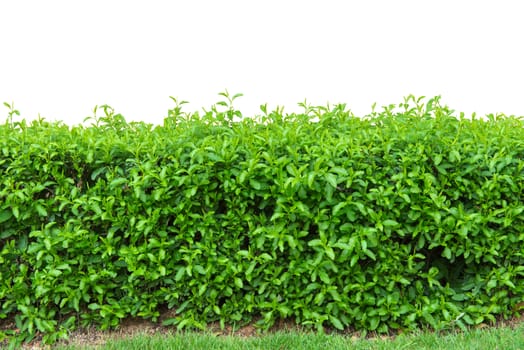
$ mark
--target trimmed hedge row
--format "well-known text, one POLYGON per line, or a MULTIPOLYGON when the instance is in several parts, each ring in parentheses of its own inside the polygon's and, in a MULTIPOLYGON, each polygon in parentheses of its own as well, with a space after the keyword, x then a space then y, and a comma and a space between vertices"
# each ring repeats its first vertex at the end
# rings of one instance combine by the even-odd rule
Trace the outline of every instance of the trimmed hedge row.
POLYGON ((169 308, 177 311, 163 324, 202 328, 209 322, 240 325, 256 319, 260 326, 269 327, 279 318, 293 318, 297 324, 381 332, 427 326, 437 329, 474 325, 521 312, 524 298, 524 124, 519 118, 489 115, 486 120, 458 118, 435 97, 426 103, 411 96, 398 106, 392 105, 359 119, 344 107, 312 107, 304 105, 304 113, 284 115, 279 109, 253 119, 245 118, 227 102, 225 111, 185 114, 178 103, 161 126, 129 122, 104 105, 104 117, 95 117, 92 126, 70 126, 38 120, 32 123, 7 121, 0 129, 0 319, 15 320, 18 330, 0 330, 0 337, 27 340, 39 334, 52 343, 78 326, 95 324, 104 329, 117 326, 121 319, 132 316, 156 320, 169 308))

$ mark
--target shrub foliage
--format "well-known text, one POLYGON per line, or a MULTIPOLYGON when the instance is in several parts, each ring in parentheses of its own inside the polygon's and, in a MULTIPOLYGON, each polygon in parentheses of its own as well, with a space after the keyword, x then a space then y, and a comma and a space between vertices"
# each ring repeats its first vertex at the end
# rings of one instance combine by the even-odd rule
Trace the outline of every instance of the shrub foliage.
POLYGON ((174 309, 163 323, 181 328, 204 328, 208 322, 239 325, 256 320, 261 327, 268 328, 278 319, 290 318, 303 325, 384 332, 398 329, 467 327, 520 313, 524 296, 524 123, 518 118, 492 114, 483 119, 458 117, 436 97, 425 102, 412 96, 358 119, 343 104, 332 107, 313 107, 302 103, 305 112, 286 114, 279 108, 248 119, 232 107, 233 98, 223 92, 224 101, 201 113, 184 113, 178 100, 161 126, 127 121, 108 106, 102 106, 103 116, 98 118, 96 107, 91 126, 71 126, 43 120, 12 122, 17 112, 11 106, 8 120, 0 128, 0 322, 14 321, 17 329, 0 329, 0 338, 29 340, 41 335, 50 344, 80 326, 97 325, 104 329, 117 326, 122 318, 137 317, 158 321, 163 311, 174 309))

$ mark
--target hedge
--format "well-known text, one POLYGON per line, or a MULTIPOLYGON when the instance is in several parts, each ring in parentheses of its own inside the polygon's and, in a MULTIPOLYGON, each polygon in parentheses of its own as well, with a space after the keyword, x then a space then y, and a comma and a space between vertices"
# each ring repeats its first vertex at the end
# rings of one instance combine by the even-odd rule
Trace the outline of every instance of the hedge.
POLYGON ((103 329, 117 327, 123 318, 138 317, 182 328, 204 328, 210 323, 241 325, 252 322, 267 330, 279 319, 293 319, 297 324, 326 329, 386 332, 430 327, 439 330, 487 323, 522 313, 524 296, 524 125, 521 118, 499 115, 475 118, 458 117, 436 97, 426 102, 413 96, 359 118, 343 105, 313 107, 302 103, 305 112, 285 114, 278 108, 249 119, 233 108, 229 94, 221 94, 228 98, 206 112, 184 113, 178 100, 161 126, 128 121, 105 105, 102 117, 93 116, 91 125, 68 126, 60 122, 13 120, 17 112, 10 104, 9 118, 0 128, 0 339, 22 341, 41 336, 44 342, 52 343, 79 327, 95 325, 103 329), (7 329, 8 322, 14 322, 17 329, 7 329))

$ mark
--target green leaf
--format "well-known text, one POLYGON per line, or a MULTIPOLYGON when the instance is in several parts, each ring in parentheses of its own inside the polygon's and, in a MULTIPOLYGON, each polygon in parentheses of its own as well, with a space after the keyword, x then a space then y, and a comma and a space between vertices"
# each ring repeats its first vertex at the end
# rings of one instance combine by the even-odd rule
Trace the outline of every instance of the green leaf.
POLYGON ((102 167, 97 169, 91 174, 91 180, 96 180, 96 179, 102 172, 106 171, 106 167, 102 167))
POLYGON ((96 303, 92 303, 88 305, 88 307, 89 309, 94 311, 95 310, 101 309, 100 308, 100 306, 96 303))
POLYGON ((331 280, 328 275, 324 270, 320 270, 318 273, 318 275, 322 282, 323 282, 328 285, 331 284, 331 280))
POLYGON ((491 289, 495 288, 497 285, 497 280, 489 280, 486 286, 489 292, 490 288, 491 289))
POLYGON ((320 293, 317 293, 314 299, 314 303, 317 305, 321 305, 323 302, 325 298, 325 294, 322 292, 318 292, 320 293))
POLYGON ((242 171, 239 177, 238 183, 242 184, 244 183, 247 176, 248 176, 248 172, 246 171, 242 171))
POLYGON ((370 250, 365 250, 364 253, 365 254, 373 260, 375 261, 376 259, 376 255, 370 250))
POLYGON ((380 318, 378 317, 371 317, 369 320, 369 326, 370 324, 369 330, 371 330, 372 331, 377 329, 380 322, 380 318))
POLYGON ((341 176, 346 176, 348 175, 348 171, 344 168, 340 167, 334 167, 329 170, 337 174, 341 176))
POLYGON ((213 305, 213 310, 217 315, 221 315, 221 310, 219 306, 215 305, 213 305))
POLYGON ((330 173, 326 173, 324 177, 327 182, 334 188, 338 187, 337 186, 337 181, 336 176, 330 173))
POLYGON ((329 316, 329 320, 334 327, 340 330, 344 330, 344 327, 341 321, 337 318, 331 315, 329 316))
POLYGON ((200 285, 198 292, 198 295, 201 296, 204 294, 207 288, 207 284, 204 284, 200 285))
POLYGON ((308 242, 308 246, 313 247, 318 246, 322 246, 323 244, 321 240, 319 239, 314 239, 308 242))
POLYGON ((285 317, 289 316, 291 313, 291 309, 288 307, 282 304, 280 305, 279 305, 277 309, 282 316, 285 317))
POLYGON ((194 271, 200 274, 201 275, 206 275, 206 272, 203 266, 199 265, 194 265, 193 267, 193 271, 194 271))
POLYGON ((339 203, 333 207, 332 215, 335 216, 336 216, 339 211, 347 205, 347 202, 341 202, 339 203))
POLYGON ((456 150, 451 150, 449 154, 450 161, 454 163, 456 162, 460 162, 461 161, 461 157, 458 151, 456 150))
POLYGON ((178 318, 172 317, 174 318, 168 318, 162 321, 162 325, 165 326, 172 326, 178 324, 180 320, 178 318))
POLYGON ((46 250, 51 250, 52 245, 50 240, 49 238, 45 238, 43 242, 46 250))
POLYGON ((329 246, 325 248, 325 252, 328 257, 332 260, 336 259, 335 258, 335 255, 334 250, 330 247, 329 246))
POLYGON ((236 278, 235 276, 234 281, 235 286, 239 288, 243 288, 243 283, 242 279, 241 279, 237 277, 236 278))
POLYGON ((4 209, 4 210, 0 212, 0 223, 6 222, 7 221, 13 216, 12 211, 13 210, 4 209))
POLYGON ((25 251, 28 246, 28 239, 27 235, 20 235, 18 241, 18 249, 20 249, 20 251, 25 252, 25 251))
POLYGON ((127 179, 125 178, 117 178, 113 180, 110 183, 109 187, 111 188, 115 188, 123 185, 127 183, 127 179))
POLYGON ((12 212, 16 219, 19 219, 19 208, 16 206, 14 206, 10 209, 12 209, 12 212))
POLYGON ((394 227, 399 225, 399 223, 397 221, 388 219, 383 221, 383 225, 387 227, 394 227))
POLYGON ((442 256, 448 259, 449 260, 451 259, 452 255, 451 249, 449 247, 445 247, 445 248, 442 253, 442 256))
POLYGON ((259 182, 255 180, 251 179, 250 178, 249 182, 252 187, 257 190, 261 190, 262 188, 262 184, 259 182))
POLYGON ((313 172, 312 172, 308 174, 307 180, 308 186, 309 188, 313 188, 313 184, 315 179, 316 174, 313 172))

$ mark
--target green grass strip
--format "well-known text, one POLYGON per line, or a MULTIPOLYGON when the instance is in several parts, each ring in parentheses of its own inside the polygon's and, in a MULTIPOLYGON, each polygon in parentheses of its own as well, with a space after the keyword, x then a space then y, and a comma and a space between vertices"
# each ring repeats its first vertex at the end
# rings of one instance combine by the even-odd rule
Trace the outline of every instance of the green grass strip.
POLYGON ((128 338, 111 341, 100 347, 88 347, 70 346, 57 348, 62 350, 85 349, 124 350, 141 349, 173 349, 204 349, 208 350, 229 349, 322 349, 382 349, 386 350, 395 349, 444 349, 448 350, 453 349, 467 350, 471 349, 510 350, 524 349, 524 323, 514 328, 494 328, 453 333, 442 335, 435 333, 422 333, 397 336, 393 339, 353 339, 349 336, 337 335, 316 334, 293 332, 280 332, 258 337, 218 336, 191 332, 176 335, 138 335, 128 338))

